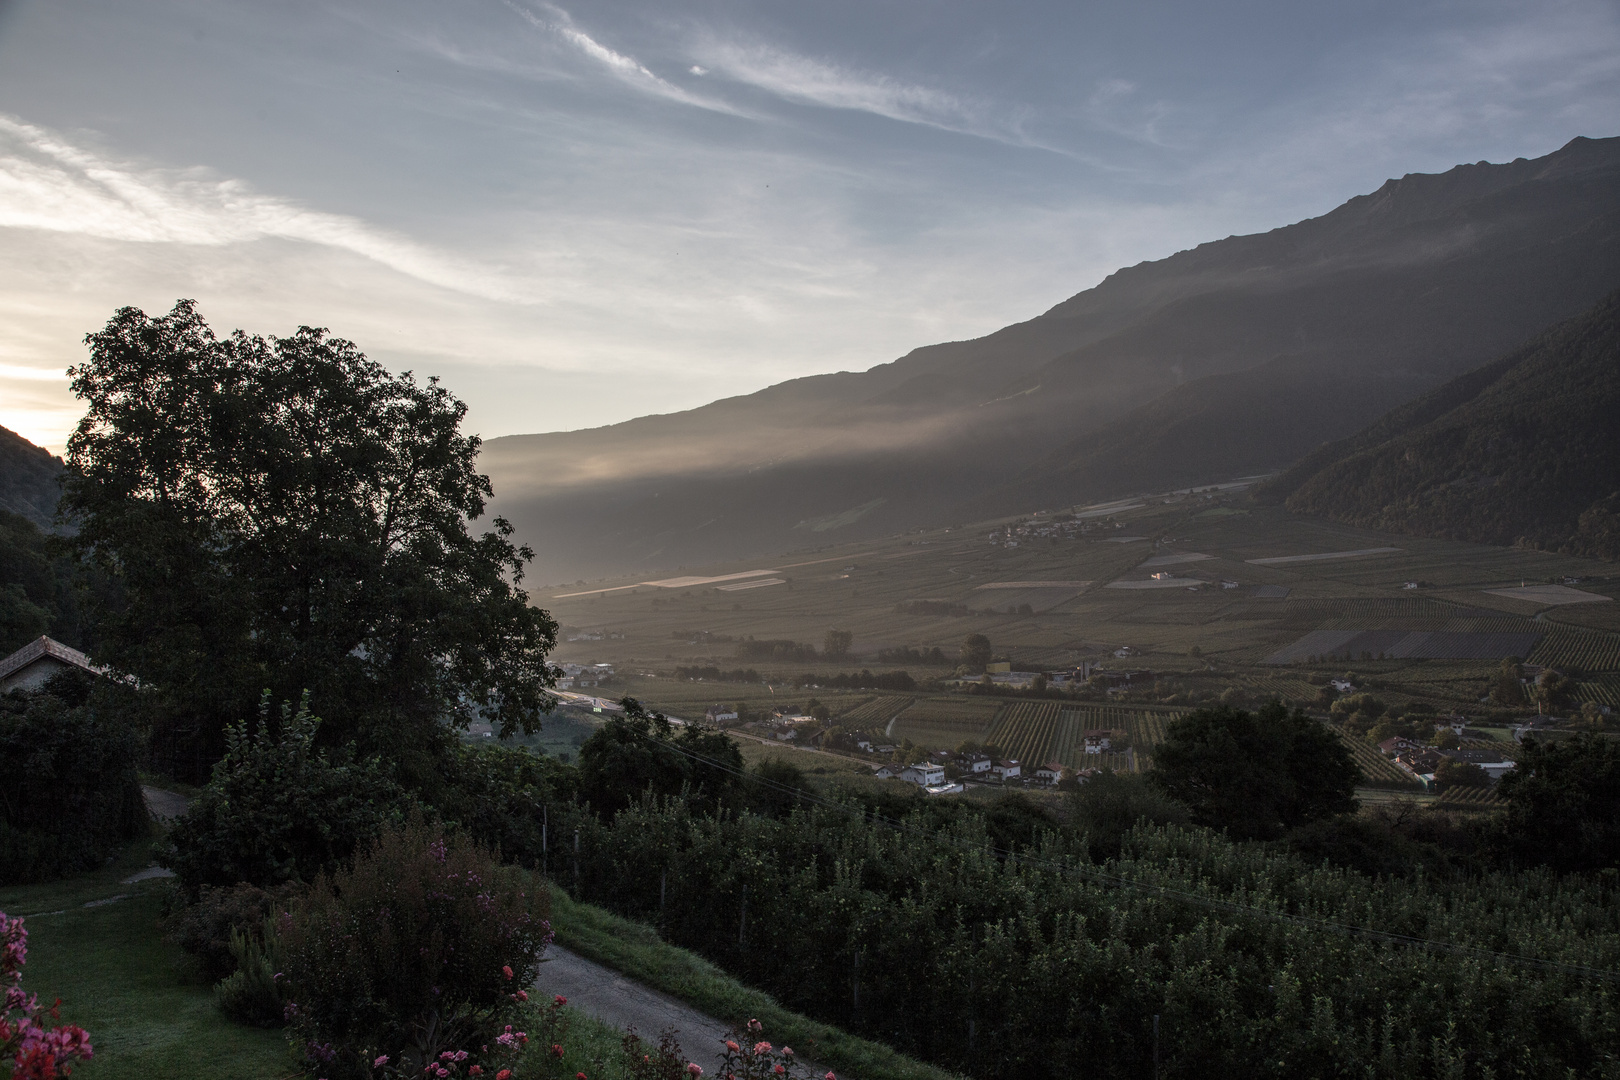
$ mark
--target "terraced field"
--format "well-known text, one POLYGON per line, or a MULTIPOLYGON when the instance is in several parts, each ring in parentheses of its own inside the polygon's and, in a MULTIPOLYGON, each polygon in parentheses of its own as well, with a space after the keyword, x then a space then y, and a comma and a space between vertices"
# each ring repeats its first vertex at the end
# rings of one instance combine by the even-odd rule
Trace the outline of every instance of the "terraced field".
POLYGON ((1503 805, 1494 787, 1451 787, 1440 794, 1436 805, 1443 808, 1488 810, 1503 805))

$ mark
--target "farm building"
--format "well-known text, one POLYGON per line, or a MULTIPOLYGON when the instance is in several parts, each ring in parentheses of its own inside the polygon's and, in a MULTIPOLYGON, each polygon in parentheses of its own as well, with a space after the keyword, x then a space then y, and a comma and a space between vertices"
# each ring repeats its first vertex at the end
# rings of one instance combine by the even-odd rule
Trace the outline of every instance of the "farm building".
POLYGON ((1004 781, 1019 777, 1021 773, 1021 764, 1016 760, 996 760, 991 767, 991 772, 998 778, 1004 781))

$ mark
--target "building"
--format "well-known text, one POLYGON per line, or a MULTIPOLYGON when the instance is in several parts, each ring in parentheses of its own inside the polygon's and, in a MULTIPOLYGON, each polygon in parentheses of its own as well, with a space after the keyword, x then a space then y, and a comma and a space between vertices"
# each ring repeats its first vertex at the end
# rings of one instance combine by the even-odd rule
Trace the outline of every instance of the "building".
POLYGON ((1100 754, 1108 751, 1112 744, 1113 731, 1106 729, 1095 729, 1084 732, 1083 739, 1083 749, 1086 754, 1100 754))
POLYGON ((706 723, 718 725, 738 720, 738 714, 733 708, 723 705, 713 705, 706 710, 705 719, 706 723))
POLYGON ((1487 775, 1493 783, 1515 767, 1516 763, 1511 760, 1506 760, 1500 752, 1487 749, 1455 749, 1437 751, 1442 757, 1478 765, 1487 775))
POLYGON ((102 674, 106 669, 93 665, 85 654, 45 636, 41 636, 0 661, 0 694, 16 690, 31 691, 41 689, 48 680, 59 673, 77 669, 93 674, 102 674))
POLYGON ((900 774, 900 778, 926 788, 937 785, 942 785, 946 782, 945 770, 942 766, 931 763, 916 763, 905 767, 900 774))
POLYGON ((968 754, 959 756, 956 760, 957 765, 962 771, 971 775, 983 775, 989 773, 992 767, 992 760, 985 754, 968 754))
POLYGON ((1064 778, 1065 768, 1060 762, 1048 762, 1037 768, 1035 775, 1038 780, 1049 785, 1056 785, 1064 778))
POLYGON ((1001 780, 1005 781, 1019 777, 1021 773, 1021 764, 1016 760, 996 760, 991 767, 991 773, 1001 780))

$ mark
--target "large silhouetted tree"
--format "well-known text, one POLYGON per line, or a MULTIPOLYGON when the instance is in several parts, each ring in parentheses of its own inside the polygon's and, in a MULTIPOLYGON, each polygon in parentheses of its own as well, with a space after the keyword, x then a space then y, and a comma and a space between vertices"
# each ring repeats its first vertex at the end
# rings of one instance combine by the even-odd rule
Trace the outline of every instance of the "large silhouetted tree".
POLYGON ((105 608, 96 657, 123 675, 151 722, 159 762, 199 780, 222 751, 225 724, 253 713, 262 692, 295 701, 306 688, 328 736, 399 762, 406 777, 428 772, 448 727, 482 714, 506 732, 534 729, 545 706, 555 623, 516 587, 532 552, 511 543, 512 526, 498 517, 481 536, 469 532, 492 489, 474 467, 481 441, 458 430, 466 407, 440 385, 386 372, 350 343, 305 326, 289 337, 215 336, 189 300, 158 319, 126 307, 86 340, 90 359, 69 372, 87 411, 69 442, 65 506, 81 554, 118 575, 122 596, 105 608))

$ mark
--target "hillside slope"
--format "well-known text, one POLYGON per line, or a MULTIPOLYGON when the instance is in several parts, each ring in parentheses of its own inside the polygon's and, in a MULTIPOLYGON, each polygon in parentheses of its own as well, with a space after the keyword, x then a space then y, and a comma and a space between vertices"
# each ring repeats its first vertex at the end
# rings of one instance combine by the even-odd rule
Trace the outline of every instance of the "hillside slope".
POLYGON ((1290 510, 1366 527, 1495 544, 1523 542, 1565 553, 1620 560, 1620 292, 1613 293, 1587 312, 1495 362, 1459 378, 1393 412, 1362 433, 1316 452, 1261 493, 1284 498, 1290 510))
POLYGON ((540 553, 535 578, 558 581, 815 545, 953 520, 1096 499, 1281 467, 1588 307, 1620 284, 1620 139, 1578 139, 1540 160, 1461 166, 1441 175, 1408 175, 1317 218, 1262 234, 1229 238, 1119 272, 1036 318, 976 340, 930 346, 868 371, 799 379, 678 414, 647 417, 596 430, 491 439, 481 461, 496 483, 496 505, 540 553))
POLYGON ((0 426, 0 509, 27 518, 40 528, 49 529, 52 525, 60 492, 60 477, 63 467, 62 461, 8 429, 0 426))

